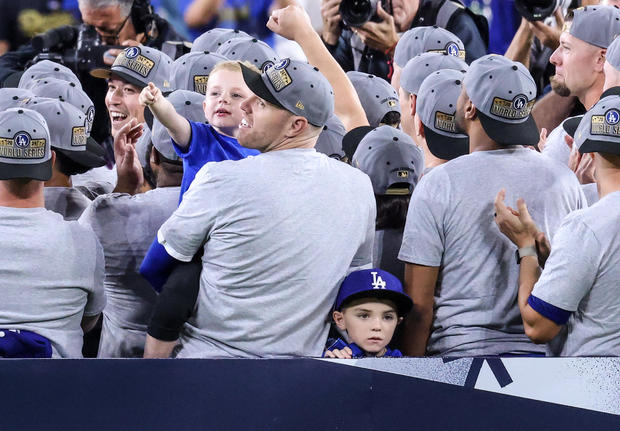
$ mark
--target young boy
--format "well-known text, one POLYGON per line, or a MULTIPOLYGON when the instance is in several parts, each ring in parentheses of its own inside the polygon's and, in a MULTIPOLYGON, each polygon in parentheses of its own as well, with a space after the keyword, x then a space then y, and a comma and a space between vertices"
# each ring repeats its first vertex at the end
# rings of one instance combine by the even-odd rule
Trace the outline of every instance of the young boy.
POLYGON ((183 160, 184 173, 181 189, 181 197, 189 187, 199 169, 208 162, 227 160, 238 160, 251 155, 257 155, 259 151, 244 148, 238 144, 236 137, 242 114, 240 104, 250 93, 243 79, 238 62, 227 61, 218 64, 214 67, 209 76, 203 107, 206 119, 209 124, 189 121, 177 113, 171 103, 165 99, 160 89, 151 83, 143 89, 140 95, 140 103, 148 106, 153 114, 166 128, 172 139, 176 151, 183 160))
POLYGON ((402 357, 400 350, 387 348, 397 326, 412 307, 412 301, 403 291, 401 283, 394 275, 379 269, 370 269, 351 272, 342 283, 337 297, 333 317, 338 328, 342 331, 346 331, 350 341, 348 344, 339 338, 326 349, 324 357, 346 359, 368 357, 402 357))

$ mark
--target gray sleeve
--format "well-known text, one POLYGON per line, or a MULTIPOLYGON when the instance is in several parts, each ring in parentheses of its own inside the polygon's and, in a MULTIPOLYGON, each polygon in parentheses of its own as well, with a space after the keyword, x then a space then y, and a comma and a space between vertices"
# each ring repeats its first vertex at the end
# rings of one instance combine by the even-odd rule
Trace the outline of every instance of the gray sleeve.
POLYGON ((105 268, 105 260, 102 246, 95 236, 94 240, 96 249, 95 256, 95 263, 93 275, 93 284, 89 290, 87 301, 84 312, 84 316, 95 316, 102 312, 106 304, 106 300, 104 288, 105 268))
POLYGON ((446 212, 446 203, 450 202, 449 179, 443 172, 436 168, 423 177, 414 191, 410 201, 400 252, 398 256, 399 260, 410 263, 436 267, 440 266, 443 257, 445 240, 444 231, 444 216, 446 212))
POLYGON ((197 174, 190 187, 184 195, 181 203, 172 215, 160 228, 157 235, 158 241, 166 250, 169 255, 180 261, 189 262, 196 253, 208 239, 210 233, 215 223, 218 209, 217 190, 221 188, 227 190, 227 181, 220 181, 212 174, 213 164, 206 164, 197 174))
POLYGON ((543 155, 559 162, 568 167, 568 163, 570 155, 570 149, 564 139, 567 134, 561 125, 557 127, 548 135, 546 144, 542 152, 543 155))
POLYGON ((597 256, 602 247, 592 231, 573 214, 567 217, 553 239, 552 250, 540 278, 534 287, 532 295, 556 307, 569 311, 576 311, 580 302, 593 286, 599 266, 599 260, 597 256))

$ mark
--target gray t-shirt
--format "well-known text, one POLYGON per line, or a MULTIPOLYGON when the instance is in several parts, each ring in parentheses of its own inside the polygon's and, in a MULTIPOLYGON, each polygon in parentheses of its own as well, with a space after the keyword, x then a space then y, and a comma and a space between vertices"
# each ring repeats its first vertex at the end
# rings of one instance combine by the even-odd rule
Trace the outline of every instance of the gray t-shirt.
POLYGON ((518 269, 515 259, 515 247, 498 229, 494 221, 494 200, 500 189, 506 188, 506 204, 515 208, 517 197, 523 197, 533 218, 544 233, 551 239, 564 217, 573 210, 586 206, 585 199, 575 176, 568 168, 547 159, 535 151, 520 146, 500 150, 475 152, 455 159, 435 168, 422 178, 412 195, 399 259, 411 263, 440 268, 435 295, 435 315, 427 348, 428 353, 434 355, 469 356, 509 353, 545 352, 545 347, 532 344, 524 333, 520 313, 517 305, 518 269))
POLYGON ((553 353, 562 356, 620 356, 620 190, 606 196, 593 206, 583 210, 574 212, 565 218, 552 243, 552 251, 547 261, 543 273, 531 293, 536 297, 559 308, 573 312, 564 330, 553 341, 553 353))
POLYGON ((542 152, 543 155, 551 159, 559 162, 567 166, 569 161, 571 150, 566 143, 565 138, 567 134, 561 125, 557 127, 548 135, 546 144, 542 152))
POLYGON ((144 348, 148 323, 156 298, 156 293, 150 285, 139 273, 139 267, 158 230, 177 207, 180 187, 162 187, 134 196, 116 193, 97 197, 86 210, 80 219, 80 223, 91 227, 101 242, 105 256, 105 289, 108 302, 105 310, 98 357, 142 357, 144 348))
POLYGON ((77 220, 80 216, 86 207, 90 204, 90 200, 82 193, 77 189, 70 187, 44 187, 45 208, 62 215, 65 220, 77 220))
POLYGON ((103 288, 104 266, 103 250, 94 233, 75 222, 64 221, 60 215, 41 208, 22 208, 0 207, 0 317, 0 328, 30 330, 48 338, 52 344, 53 357, 65 357, 78 358, 82 357, 83 332, 80 325, 83 316, 97 316, 105 307, 105 296, 103 288))
POLYGON ((179 207, 159 231, 158 238, 171 256, 186 262, 204 245, 203 267, 196 309, 183 330, 178 357, 260 357, 321 356, 329 328, 328 317, 341 282, 349 270, 369 268, 372 262, 372 250, 376 212, 374 195, 369 178, 358 170, 310 149, 293 149, 270 152, 240 160, 206 164, 198 173, 179 207))

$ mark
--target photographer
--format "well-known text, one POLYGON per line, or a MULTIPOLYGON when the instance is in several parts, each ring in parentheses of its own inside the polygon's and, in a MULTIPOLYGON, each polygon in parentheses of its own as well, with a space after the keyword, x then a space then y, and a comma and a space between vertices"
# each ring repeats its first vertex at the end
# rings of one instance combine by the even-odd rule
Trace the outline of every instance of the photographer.
POLYGON ((22 71, 33 61, 45 58, 64 63, 76 73, 82 83, 83 87, 95 104, 96 113, 92 135, 97 142, 103 142, 109 138, 109 126, 104 101, 107 89, 105 83, 89 76, 88 72, 93 69, 111 65, 123 46, 135 46, 140 44, 160 49, 165 41, 177 41, 182 39, 171 27, 168 22, 155 14, 148 0, 79 0, 79 6, 84 24, 78 27, 62 27, 45 34, 34 43, 23 45, 19 50, 7 53, 0 58, 0 86, 16 86, 16 79, 12 75, 22 71))
POLYGON ((370 73, 389 80, 392 72, 391 63, 395 46, 399 39, 399 34, 413 27, 438 25, 452 32, 462 40, 465 46, 468 63, 486 53, 488 42, 488 26, 484 17, 474 14, 457 1, 449 0, 369 0, 365 2, 346 0, 322 0, 321 10, 323 21, 322 39, 330 51, 345 71, 355 70, 370 73), (360 22, 362 3, 367 3, 371 7, 376 7, 376 11, 364 22, 360 22))

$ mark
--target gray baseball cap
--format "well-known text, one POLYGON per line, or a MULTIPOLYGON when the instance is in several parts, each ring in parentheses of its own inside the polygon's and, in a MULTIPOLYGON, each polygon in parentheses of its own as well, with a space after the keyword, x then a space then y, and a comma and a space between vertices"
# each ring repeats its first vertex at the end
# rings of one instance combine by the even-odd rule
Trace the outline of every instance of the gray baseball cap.
POLYGON ((457 36, 445 29, 435 26, 429 26, 425 27, 416 27, 409 30, 402 35, 396 46, 394 56, 394 61, 397 66, 403 68, 409 60, 420 54, 427 52, 434 52, 443 53, 465 59, 465 50, 463 42, 457 36))
POLYGON ((246 32, 234 29, 222 28, 215 28, 210 30, 209 30, 198 37, 193 41, 191 52, 200 52, 205 51, 214 52, 227 41, 234 38, 247 37, 251 37, 246 32))
POLYGON ((592 45, 602 48, 607 48, 611 43, 616 35, 620 34, 620 9, 613 6, 595 5, 574 9, 572 22, 567 22, 565 25, 571 35, 592 45))
POLYGON ((402 131, 389 126, 381 126, 371 131, 361 140, 352 160, 352 165, 360 169, 370 177, 374 192, 378 195, 407 195, 412 193, 424 170, 424 158, 422 150, 416 146, 412 138, 402 131))
POLYGON ((31 98, 36 96, 29 90, 18 88, 10 88, 0 88, 0 111, 7 109, 16 107, 20 107, 23 101, 31 98))
POLYGON ((30 89, 36 96, 56 99, 68 102, 82 111, 85 115, 86 120, 85 124, 87 129, 86 132, 89 137, 95 114, 95 108, 93 102, 83 90, 74 84, 70 82, 53 78, 42 78, 36 80, 30 89))
POLYGON ((451 69, 466 72, 469 67, 465 61, 457 57, 443 53, 422 53, 409 60, 403 69, 401 76, 400 83, 401 87, 406 91, 417 96, 420 86, 425 78, 436 71, 444 69, 451 69))
POLYGON ((73 83, 78 88, 82 89, 82 85, 78 78, 70 69, 63 65, 47 60, 43 60, 36 63, 25 70, 21 76, 19 82, 18 87, 21 88, 29 89, 35 80, 46 78, 53 78, 62 80, 73 83))
POLYGON ((334 111, 334 95, 331 85, 318 69, 305 62, 288 59, 281 60, 275 64, 266 68, 261 74, 240 63, 245 83, 254 94, 279 108, 284 109, 296 115, 306 118, 308 122, 318 127, 323 127, 334 111))
POLYGON ((136 152, 141 165, 144 168, 149 164, 150 152, 148 152, 149 146, 151 142, 151 131, 147 124, 143 126, 142 135, 138 139, 135 145, 136 152))
POLYGON ((503 145, 536 145, 539 139, 538 129, 534 120, 530 114, 536 99, 536 85, 528 70, 521 63, 510 60, 503 56, 491 54, 482 57, 472 62, 468 71, 465 75, 464 82, 465 91, 477 109, 478 117, 486 133, 496 142, 503 145))
MULTIPOLYGON (((199 93, 187 90, 175 90, 167 95, 166 97, 171 103, 177 113, 189 121, 207 123, 202 105, 205 97, 199 93)), ((152 129, 154 123, 153 116, 150 110, 145 110, 145 120, 148 126, 152 129)))
POLYGON ((316 151, 330 157, 339 159, 340 161, 345 155, 342 146, 342 142, 343 138, 346 133, 346 130, 343 124, 336 115, 332 115, 327 121, 322 131, 319 136, 315 146, 316 151))
POLYGON ((278 61, 278 56, 272 48, 264 42, 251 37, 238 38, 230 39, 223 44, 216 52, 230 60, 246 61, 255 66, 260 70, 262 70, 278 61))
POLYGON ((184 55, 175 60, 172 64, 170 82, 172 89, 179 90, 190 90, 204 95, 206 92, 208 78, 215 65, 219 63, 227 60, 227 58, 214 52, 202 51, 200 52, 191 52, 184 55))
POLYGON ((461 132, 456 124, 455 117, 457 101, 462 89, 462 84, 465 74, 459 71, 446 69, 435 72, 426 78, 420 87, 417 104, 417 112, 424 127, 426 142, 431 153, 436 157, 446 160, 450 160, 469 153, 469 137, 461 132))
POLYGON ((132 84, 142 88, 147 86, 149 82, 153 82, 161 91, 165 92, 171 90, 169 79, 172 65, 172 61, 170 57, 161 51, 154 48, 142 46, 128 47, 118 55, 110 69, 101 68, 92 70, 90 74, 95 77, 105 79, 109 79, 113 74, 132 84))
POLYGON ((620 70, 620 33, 613 41, 609 46, 606 53, 606 61, 613 67, 617 70, 620 70))
POLYGON ((612 95, 602 99, 591 108, 583 117, 575 133, 574 142, 580 152, 584 153, 597 152, 620 155, 620 97, 616 95, 612 95))
POLYGON ((52 174, 52 167, 50 141, 50 135, 46 121, 42 115, 32 110, 23 108, 10 108, 0 113, 0 180, 22 178, 46 181, 50 179, 52 174))
POLYGON ((389 112, 397 112, 401 115, 401 111, 397 92, 387 81, 371 74, 355 71, 351 71, 346 74, 356 90, 357 93, 370 125, 377 128, 385 115, 389 112))

